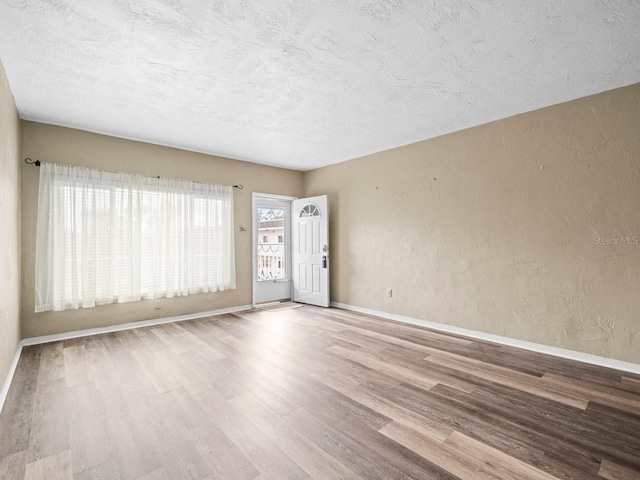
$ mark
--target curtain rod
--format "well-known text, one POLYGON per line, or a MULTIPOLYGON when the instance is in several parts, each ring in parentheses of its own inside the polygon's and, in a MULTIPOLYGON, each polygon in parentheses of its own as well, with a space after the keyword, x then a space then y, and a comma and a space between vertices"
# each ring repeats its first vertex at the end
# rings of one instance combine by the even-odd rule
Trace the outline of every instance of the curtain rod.
MULTIPOLYGON (((33 165, 37 166, 38 168, 41 164, 41 160, 33 160, 30 158, 25 158, 24 160, 26 164, 33 165)), ((232 187, 241 190, 243 189, 243 185, 241 184, 239 185, 232 185, 232 187)), ((108 172, 111 173, 118 173, 116 172, 108 172)), ((157 178, 162 178, 159 176, 157 176, 157 178)))

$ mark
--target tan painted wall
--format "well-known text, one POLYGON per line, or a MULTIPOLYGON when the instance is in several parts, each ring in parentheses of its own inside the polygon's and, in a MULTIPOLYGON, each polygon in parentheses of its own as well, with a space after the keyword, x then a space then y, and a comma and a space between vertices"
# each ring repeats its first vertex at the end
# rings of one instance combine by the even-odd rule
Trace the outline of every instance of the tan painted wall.
POLYGON ((100 306, 94 308, 34 314, 34 283, 35 239, 37 215, 38 168, 26 165, 22 166, 22 337, 30 337, 154 318, 206 311, 251 303, 251 191, 300 196, 302 191, 302 172, 275 168, 96 134, 74 129, 22 121, 22 147, 24 156, 56 163, 79 165, 113 171, 119 171, 179 178, 223 184, 244 184, 243 191, 235 190, 234 207, 237 289, 223 292, 192 295, 160 300, 161 310, 154 310, 155 300, 100 306), (238 231, 243 226, 246 232, 238 231))
POLYGON ((20 144, 20 123, 13 96, 3 67, 0 62, 0 293, 0 388, 4 382, 20 340, 20 144))
POLYGON ((349 304, 623 360, 640 363, 640 245, 594 245, 593 237, 640 236, 640 84, 533 112, 305 173, 305 195, 328 193, 331 207, 332 300, 349 304), (393 298, 385 298, 384 289, 393 288, 393 298))

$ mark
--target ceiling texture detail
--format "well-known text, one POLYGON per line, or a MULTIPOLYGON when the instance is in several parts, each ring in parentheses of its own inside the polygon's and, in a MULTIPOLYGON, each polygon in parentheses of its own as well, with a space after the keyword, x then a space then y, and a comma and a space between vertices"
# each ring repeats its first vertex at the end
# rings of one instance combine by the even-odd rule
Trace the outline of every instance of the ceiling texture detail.
POLYGON ((307 170, 436 136, 640 81, 640 1, 622 0, 542 0, 538 1, 486 0, 302 0, 260 1, 226 0, 3 0, 0 5, 0 54, 22 118, 271 165, 307 170))

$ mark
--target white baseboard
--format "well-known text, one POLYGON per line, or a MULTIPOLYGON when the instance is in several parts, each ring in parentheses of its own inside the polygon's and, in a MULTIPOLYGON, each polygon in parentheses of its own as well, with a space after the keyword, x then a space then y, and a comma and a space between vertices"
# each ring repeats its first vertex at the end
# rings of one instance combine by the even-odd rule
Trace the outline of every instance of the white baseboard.
POLYGON ((528 350, 563 358, 637 374, 640 374, 640 365, 633 363, 565 349, 511 338, 463 328, 394 314, 355 306, 337 302, 331 302, 331 306, 343 309, 350 310, 375 316, 445 332, 528 350))
POLYGON ((9 371, 0 391, 0 412, 1 414, 23 347, 26 346, 35 345, 105 333, 133 329, 155 325, 189 320, 248 310, 252 309, 251 305, 242 305, 209 311, 168 317, 126 323, 109 326, 67 332, 56 334, 27 338, 20 341, 9 371))
POLYGON ((9 389, 15 373, 22 350, 22 341, 18 345, 18 346, 6 377, 0 391, 0 413, 1 413, 6 399, 8 394, 9 389))
POLYGON ((41 344, 99 334, 139 328, 167 323, 177 322, 242 311, 252 309, 251 305, 242 305, 203 312, 167 317, 120 324, 109 326, 67 332, 23 339, 21 343, 25 346, 41 344))

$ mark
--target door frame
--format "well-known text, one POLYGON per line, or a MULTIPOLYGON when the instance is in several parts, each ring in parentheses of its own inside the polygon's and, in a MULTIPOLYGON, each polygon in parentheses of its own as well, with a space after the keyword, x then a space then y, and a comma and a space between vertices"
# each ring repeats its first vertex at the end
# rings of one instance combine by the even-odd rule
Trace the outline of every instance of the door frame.
MULTIPOLYGON (((257 253, 256 249, 258 237, 257 218, 256 203, 258 199, 264 198, 290 202, 291 203, 299 197, 266 193, 256 192, 252 192, 252 213, 251 228, 252 232, 251 247, 252 269, 251 285, 252 295, 252 308, 256 308, 256 303, 255 280, 257 276, 257 253)), ((288 236, 287 249, 290 263, 292 255, 291 244, 291 224, 290 226, 288 236)), ((293 282, 292 278, 290 282, 291 292, 291 298, 293 298, 293 282)))

